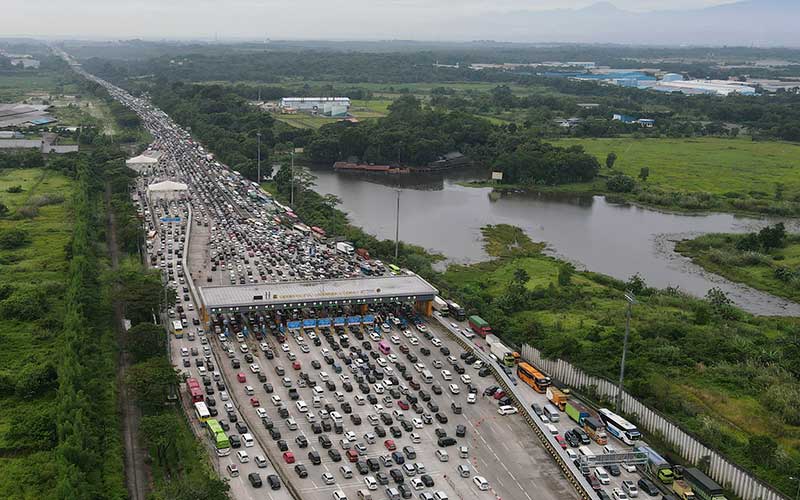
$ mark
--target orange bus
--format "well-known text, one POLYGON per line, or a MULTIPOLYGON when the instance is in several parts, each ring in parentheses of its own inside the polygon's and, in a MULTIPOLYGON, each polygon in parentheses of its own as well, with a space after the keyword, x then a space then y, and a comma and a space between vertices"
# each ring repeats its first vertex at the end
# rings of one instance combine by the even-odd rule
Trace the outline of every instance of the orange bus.
POLYGON ((531 365, 525 362, 520 362, 517 366, 517 374, 520 380, 526 383, 539 393, 545 393, 546 389, 551 383, 551 379, 543 374, 531 365))

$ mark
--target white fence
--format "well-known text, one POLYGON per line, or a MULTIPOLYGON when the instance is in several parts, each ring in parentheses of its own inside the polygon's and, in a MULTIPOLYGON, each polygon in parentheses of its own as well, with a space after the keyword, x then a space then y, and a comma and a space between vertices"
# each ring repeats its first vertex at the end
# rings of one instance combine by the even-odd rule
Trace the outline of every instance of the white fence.
MULTIPOLYGON (((709 476, 744 500, 788 500, 786 497, 756 478, 751 474, 726 459, 717 452, 707 447, 656 412, 650 409, 627 393, 623 391, 622 400, 622 412, 633 417, 641 428, 653 434, 657 434, 686 460, 695 465, 706 456, 709 460, 709 476)), ((528 345, 522 345, 521 356, 557 380, 582 392, 592 391, 602 397, 614 400, 617 393, 617 385, 603 378, 588 375, 565 361, 545 359, 538 350, 528 345)))

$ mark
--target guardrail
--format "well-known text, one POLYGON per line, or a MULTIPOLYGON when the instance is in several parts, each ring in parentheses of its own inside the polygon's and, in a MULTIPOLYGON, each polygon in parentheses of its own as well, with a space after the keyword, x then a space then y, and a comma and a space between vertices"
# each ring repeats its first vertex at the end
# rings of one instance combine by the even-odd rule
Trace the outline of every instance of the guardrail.
POLYGON ((540 422, 534 418, 530 411, 516 393, 517 389, 509 381, 505 372, 496 369, 495 364, 487 354, 473 344, 468 342, 459 335, 453 332, 450 327, 441 317, 433 315, 444 328, 450 337, 463 348, 473 353, 488 366, 506 394, 510 396, 518 410, 540 441, 545 449, 551 456, 569 482, 581 497, 586 500, 593 499, 593 490, 582 474, 576 472, 568 462, 562 457, 554 444, 548 439, 550 435, 541 426, 540 422))

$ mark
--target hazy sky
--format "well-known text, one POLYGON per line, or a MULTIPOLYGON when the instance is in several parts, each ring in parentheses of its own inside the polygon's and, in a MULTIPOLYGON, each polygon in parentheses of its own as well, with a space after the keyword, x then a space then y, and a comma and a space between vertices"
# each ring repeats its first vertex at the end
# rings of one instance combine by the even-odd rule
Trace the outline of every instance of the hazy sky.
MULTIPOLYGON (((596 3, 591 0, 220 0, 73 0, 69 1, 43 0, 0 0, 0 36, 26 35, 47 36, 75 36, 113 38, 183 38, 188 37, 213 38, 269 37, 274 38, 371 38, 448 39, 448 20, 455 15, 476 15, 523 10, 539 10, 561 8, 580 8, 596 3)), ((635 11, 696 8, 727 3, 734 0, 613 0, 617 7, 635 11)), ((502 40, 502 33, 496 39, 502 40)))

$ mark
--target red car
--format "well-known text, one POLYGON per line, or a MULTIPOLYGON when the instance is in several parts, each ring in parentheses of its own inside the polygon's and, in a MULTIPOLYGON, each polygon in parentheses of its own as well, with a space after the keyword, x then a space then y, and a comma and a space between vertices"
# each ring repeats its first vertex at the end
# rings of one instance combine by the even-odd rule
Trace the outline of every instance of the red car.
POLYGON ((398 400, 398 405, 401 409, 406 410, 410 409, 409 408, 409 404, 406 402, 402 400, 400 400, 399 402, 398 400))
POLYGON ((302 369, 301 368, 301 365, 299 361, 294 361, 292 364, 293 369, 298 370, 302 369))
POLYGON ((392 439, 388 439, 384 441, 384 445, 388 451, 395 451, 396 449, 396 445, 392 439))
POLYGON ((260 405, 260 403, 258 399, 254 397, 253 397, 251 398, 250 399, 250 403, 252 407, 259 407, 260 405))
POLYGON ((506 394, 504 391, 500 390, 494 393, 493 397, 496 400, 498 400, 505 396, 506 394))
POLYGON ((241 372, 237 374, 237 378, 238 382, 243 383, 247 382, 246 381, 246 377, 244 373, 241 372))
POLYGON ((283 453, 283 456, 284 460, 287 464, 291 464, 295 462, 295 458, 292 452, 287 451, 283 453))
POLYGON ((563 449, 567 449, 568 446, 566 441, 565 438, 560 435, 555 435, 555 439, 561 447, 563 449))
POLYGON ((598 479, 593 474, 589 476, 588 475, 588 480, 590 483, 592 488, 596 491, 601 489, 601 485, 598 479))

